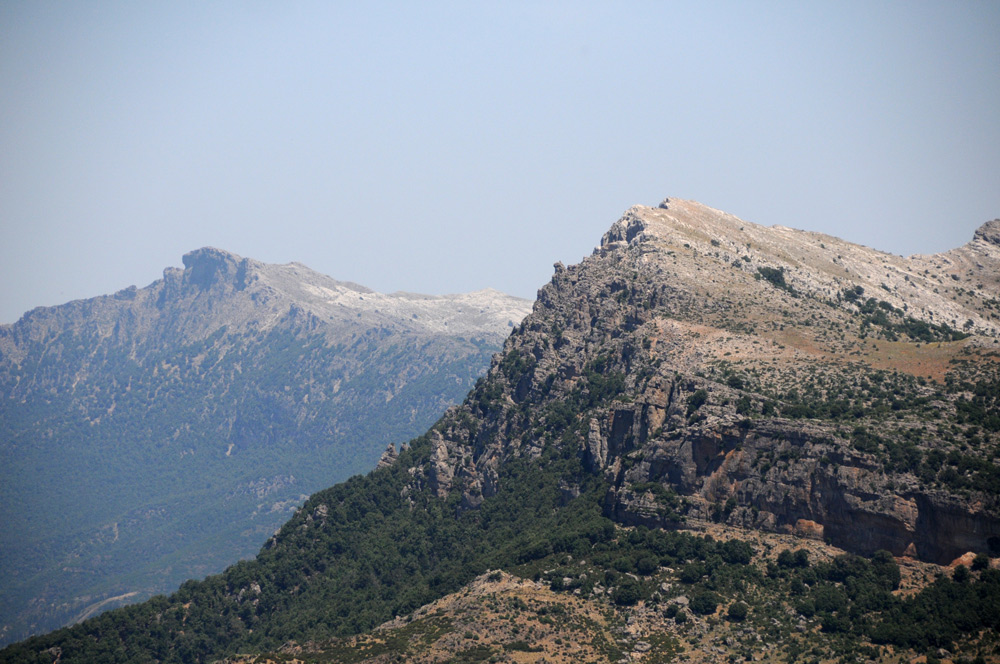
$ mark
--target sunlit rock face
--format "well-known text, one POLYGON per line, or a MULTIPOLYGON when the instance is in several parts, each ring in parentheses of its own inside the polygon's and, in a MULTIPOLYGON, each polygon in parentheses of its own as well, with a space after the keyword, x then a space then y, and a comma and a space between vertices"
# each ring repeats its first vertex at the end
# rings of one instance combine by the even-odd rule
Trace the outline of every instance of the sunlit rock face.
POLYGON ((985 224, 967 245, 935 256, 898 257, 829 236, 781 227, 762 227, 691 201, 669 199, 656 208, 634 207, 610 228, 592 255, 576 266, 556 265, 552 281, 540 290, 534 311, 513 333, 483 386, 439 426, 429 478, 440 491, 460 486, 469 504, 496 487, 497 467, 513 456, 539 457, 547 446, 572 447, 587 469, 608 479, 607 513, 623 523, 666 527, 710 521, 824 539, 851 551, 871 553, 879 549, 944 563, 969 550, 995 552, 1000 545, 999 492, 991 459, 999 448, 1000 250, 997 220, 985 224))

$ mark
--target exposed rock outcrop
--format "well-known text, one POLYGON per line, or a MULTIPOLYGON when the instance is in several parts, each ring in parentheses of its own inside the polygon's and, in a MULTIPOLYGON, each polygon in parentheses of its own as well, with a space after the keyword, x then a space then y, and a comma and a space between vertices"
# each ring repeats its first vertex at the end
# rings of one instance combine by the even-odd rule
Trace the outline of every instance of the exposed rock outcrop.
POLYGON ((389 443, 376 465, 376 470, 391 466, 398 458, 398 454, 393 443, 389 443))
POLYGON ((982 225, 975 233, 975 238, 991 244, 1000 246, 1000 219, 994 219, 982 225))
POLYGON ((482 385, 433 432, 433 455, 427 478, 440 494, 463 490, 463 505, 475 505, 491 470, 511 457, 538 458, 547 446, 570 446, 589 472, 600 474, 609 482, 607 513, 623 523, 665 527, 711 521, 825 539, 846 549, 868 554, 880 549, 944 563, 965 552, 1000 548, 1000 487, 991 490, 991 456, 1000 444, 992 418, 974 423, 968 416, 969 390, 993 391, 980 406, 997 417, 1000 321, 995 313, 1000 254, 982 245, 994 241, 999 222, 986 223, 967 246, 937 256, 900 258, 815 233, 758 226, 693 202, 673 199, 657 208, 633 207, 604 236, 594 255, 575 266, 557 268, 551 282, 541 289, 534 311, 514 332, 482 385), (963 471, 945 472, 937 463, 946 458, 963 471))

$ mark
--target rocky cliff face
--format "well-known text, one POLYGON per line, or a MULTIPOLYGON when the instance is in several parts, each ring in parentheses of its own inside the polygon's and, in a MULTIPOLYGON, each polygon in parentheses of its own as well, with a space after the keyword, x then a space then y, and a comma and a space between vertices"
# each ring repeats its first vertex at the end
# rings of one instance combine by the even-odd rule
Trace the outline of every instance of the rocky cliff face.
POLYGON ((372 467, 387 444, 422 433, 447 406, 460 400, 531 304, 492 290, 456 295, 382 294, 352 283, 336 281, 298 264, 269 265, 207 247, 183 256, 184 269, 170 268, 150 286, 31 311, 14 325, 0 327, 0 578, 0 643, 56 627, 100 608, 175 589, 184 579, 203 576, 253 554, 309 493, 372 467))
POLYGON ((987 222, 966 246, 935 256, 897 257, 826 236, 778 227, 764 228, 690 201, 670 200, 655 208, 633 207, 610 229, 593 255, 574 267, 555 266, 553 280, 540 291, 533 313, 514 331, 483 383, 435 427, 433 460, 422 476, 441 496, 458 491, 468 509, 499 490, 497 469, 510 458, 535 457, 550 445, 583 457, 587 468, 610 482, 605 511, 621 523, 665 526, 714 522, 825 539, 848 550, 869 554, 879 549, 945 563, 967 551, 1000 551, 1000 474, 995 462, 1000 450, 1000 221, 987 222))

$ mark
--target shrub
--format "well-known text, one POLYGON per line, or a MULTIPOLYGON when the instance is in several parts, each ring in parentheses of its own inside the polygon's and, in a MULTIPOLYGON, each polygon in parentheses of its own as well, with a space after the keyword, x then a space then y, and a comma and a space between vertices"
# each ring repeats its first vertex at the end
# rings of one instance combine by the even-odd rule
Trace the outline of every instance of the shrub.
POLYGON ((805 568, 809 566, 808 553, 805 549, 799 549, 795 551, 785 550, 780 552, 777 558, 777 563, 779 567, 786 568, 805 568))
POLYGON ((845 610, 847 609, 847 597, 841 588, 831 585, 821 585, 813 591, 816 610, 822 613, 828 613, 845 610))
POLYGON ((894 590, 898 589, 901 581, 901 574, 898 565, 890 552, 883 550, 879 550, 872 556, 872 569, 881 586, 888 590, 894 590))
POLYGON ((850 632, 852 627, 851 621, 845 616, 829 614, 823 616, 821 624, 822 631, 830 633, 850 632))
POLYGON ((758 269, 758 274, 767 281, 778 287, 785 287, 786 283, 784 277, 784 272, 783 268, 773 268, 764 266, 759 268, 758 269))
POLYGON ((621 582, 612 593, 612 600, 617 604, 621 606, 628 606, 636 604, 641 597, 642 591, 640 584, 635 580, 630 577, 624 577, 621 582))
POLYGON ((715 613, 720 600, 718 595, 709 591, 705 591, 694 596, 690 601, 689 606, 692 611, 700 615, 709 615, 715 613))
POLYGON ((636 571, 643 576, 647 576, 653 573, 659 569, 659 561, 654 555, 647 554, 640 557, 636 562, 636 571))
POLYGON ((530 646, 525 640, 518 640, 507 644, 504 649, 509 652, 539 652, 543 650, 542 646, 534 647, 530 646))
POLYGON ((699 389, 690 396, 687 401, 687 416, 691 415, 707 402, 708 392, 704 389, 699 389))
POLYGON ((690 563, 683 567, 679 576, 679 580, 683 583, 688 584, 694 584, 701 580, 705 573, 704 566, 698 563, 690 563))
POLYGON ((731 564, 740 564, 745 565, 751 562, 753 554, 753 548, 746 542, 738 540, 731 540, 721 544, 721 554, 724 561, 731 564))
POLYGON ((729 621, 740 622, 745 620, 748 614, 748 609, 747 605, 740 602, 735 602, 729 606, 727 614, 729 621))

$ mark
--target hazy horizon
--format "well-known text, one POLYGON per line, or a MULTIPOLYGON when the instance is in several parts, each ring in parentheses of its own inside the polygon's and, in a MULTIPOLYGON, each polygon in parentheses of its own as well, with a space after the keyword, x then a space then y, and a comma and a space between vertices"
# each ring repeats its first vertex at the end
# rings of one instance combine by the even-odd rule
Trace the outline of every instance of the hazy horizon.
POLYGON ((28 310, 150 284, 191 249, 211 246, 269 263, 299 262, 326 275, 386 292, 458 293, 489 287, 530 299, 550 277, 554 261, 575 263, 588 254, 614 220, 633 204, 655 205, 665 196, 694 199, 752 222, 818 231, 895 254, 935 253, 967 243, 978 226, 1000 215, 1000 76, 1000 4, 975 2, 606 4, 588 3, 423 4, 100 3, 9 2, 0 4, 0 209, 2 220, 0 323, 12 323, 28 310))

